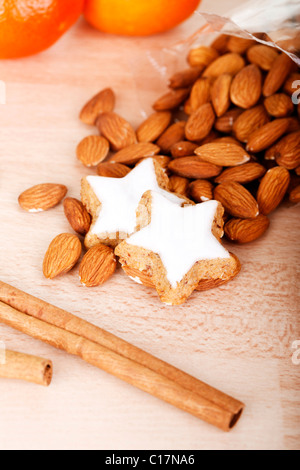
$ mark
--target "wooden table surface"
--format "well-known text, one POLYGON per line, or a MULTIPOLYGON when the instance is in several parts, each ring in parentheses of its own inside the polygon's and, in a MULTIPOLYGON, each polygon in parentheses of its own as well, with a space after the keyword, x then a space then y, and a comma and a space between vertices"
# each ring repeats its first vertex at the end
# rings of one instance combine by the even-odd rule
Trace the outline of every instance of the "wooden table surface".
POLYGON ((0 62, 0 77, 7 85, 7 104, 0 106, 0 190, 1 212, 0 236, 1 248, 0 279, 50 302, 104 328, 245 402, 247 406, 244 415, 234 430, 226 434, 71 356, 0 324, 0 339, 7 348, 51 358, 54 364, 53 382, 49 388, 4 379, 0 380, 0 449, 276 449, 300 449, 300 366, 292 361, 294 341, 300 340, 299 297, 299 206, 284 205, 271 216, 271 228, 263 238, 249 245, 231 248, 241 259, 243 266, 241 274, 231 283, 215 290, 192 295, 184 306, 168 307, 160 303, 154 290, 137 285, 120 271, 102 287, 91 289, 80 286, 77 267, 67 275, 52 281, 43 278, 41 267, 43 258, 49 243, 57 234, 71 230, 64 216, 62 205, 48 212, 30 215, 18 208, 17 197, 24 189, 42 182, 56 182, 66 184, 72 197, 79 197, 81 177, 90 173, 75 159, 75 149, 78 142, 92 131, 78 121, 78 112, 87 99, 103 87, 112 86, 117 94, 117 111, 136 126, 150 110, 150 105, 164 88, 167 71, 158 59, 162 60, 161 48, 170 46, 196 29, 197 19, 193 18, 168 34, 145 39, 129 39, 100 34, 81 21, 56 45, 47 52, 28 59, 0 62))

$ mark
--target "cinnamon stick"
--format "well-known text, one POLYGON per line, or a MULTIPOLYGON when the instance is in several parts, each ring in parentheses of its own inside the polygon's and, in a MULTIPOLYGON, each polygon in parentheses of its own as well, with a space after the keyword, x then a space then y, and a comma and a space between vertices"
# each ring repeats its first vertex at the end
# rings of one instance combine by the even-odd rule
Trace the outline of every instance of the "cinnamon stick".
POLYGON ((225 431, 229 431, 237 418, 228 411, 221 408, 197 394, 183 388, 171 380, 145 367, 98 344, 38 319, 34 318, 15 309, 0 301, 0 321, 18 330, 55 347, 80 357, 86 362, 99 368, 146 392, 171 404, 225 431))
POLYGON ((227 395, 186 373, 138 348, 122 339, 68 312, 41 300, 0 281, 0 300, 13 307, 19 311, 65 330, 71 333, 76 334, 88 340, 103 346, 126 358, 130 359, 173 381, 185 389, 197 394, 205 400, 230 413, 232 417, 230 428, 234 426, 241 415, 244 408, 243 403, 227 395))
POLYGON ((5 350, 3 354, 3 362, 1 359, 0 368, 0 377, 5 378, 22 380, 45 386, 49 386, 51 382, 53 369, 51 361, 46 359, 9 350, 5 350))

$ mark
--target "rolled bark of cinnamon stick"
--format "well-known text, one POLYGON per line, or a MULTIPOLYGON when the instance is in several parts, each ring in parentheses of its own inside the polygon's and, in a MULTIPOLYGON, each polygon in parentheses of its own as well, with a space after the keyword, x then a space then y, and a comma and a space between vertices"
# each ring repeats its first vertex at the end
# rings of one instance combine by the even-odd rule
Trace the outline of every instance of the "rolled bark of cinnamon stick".
POLYGON ((26 334, 79 357, 88 363, 97 367, 148 393, 169 403, 225 431, 229 431, 235 423, 238 417, 230 412, 221 408, 197 394, 186 389, 166 377, 155 372, 96 343, 23 313, 0 301, 0 321, 26 334))
POLYGON ((236 424, 240 417, 245 406, 242 402, 218 390, 173 366, 148 353, 118 337, 70 313, 22 291, 14 287, 0 281, 0 300, 21 312, 63 329, 71 333, 76 334, 113 351, 146 367, 157 373, 165 376, 187 390, 198 394, 204 399, 212 403, 218 407, 228 412, 233 416, 230 429, 236 424))
POLYGON ((52 362, 46 359, 9 350, 4 350, 3 359, 0 364, 0 377, 5 378, 22 380, 45 386, 49 386, 51 382, 53 370, 52 362))

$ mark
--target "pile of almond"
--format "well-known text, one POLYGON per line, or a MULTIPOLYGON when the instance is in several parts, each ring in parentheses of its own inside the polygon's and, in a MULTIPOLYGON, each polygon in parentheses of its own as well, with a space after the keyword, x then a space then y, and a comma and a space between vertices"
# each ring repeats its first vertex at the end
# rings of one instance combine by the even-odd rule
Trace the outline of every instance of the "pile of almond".
MULTIPOLYGON (((154 111, 136 130, 122 117, 115 113, 115 95, 111 89, 101 91, 85 105, 80 114, 80 118, 85 124, 97 126, 100 135, 89 135, 77 146, 77 157, 86 167, 95 167, 98 175, 117 178, 124 177, 144 157, 156 158, 166 170, 170 179, 170 190, 181 194, 198 203, 212 199, 220 201, 225 209, 225 233, 228 239, 240 243, 252 242, 265 233, 269 226, 268 214, 278 207, 286 195, 292 203, 300 202, 300 70, 287 55, 267 46, 259 44, 252 40, 223 35, 218 37, 210 47, 201 46, 191 50, 187 59, 190 67, 171 76, 168 92, 153 104, 154 111)), ((82 244, 76 235, 61 234, 52 242, 44 259, 44 275, 49 278, 70 270, 80 258, 82 244)), ((80 270, 81 283, 88 286, 101 284, 115 271, 116 261, 112 250, 103 244, 88 251, 81 261, 80 270)), ((24 192, 18 200, 24 209, 33 211, 44 210, 54 206, 64 198, 67 189, 58 185, 41 185, 24 192), (30 197, 35 199, 34 204, 30 204, 30 197), (44 194, 49 194, 50 204, 44 194)), ((66 198, 64 202, 65 213, 73 229, 80 235, 84 236, 90 228, 91 217, 78 199, 66 198)))

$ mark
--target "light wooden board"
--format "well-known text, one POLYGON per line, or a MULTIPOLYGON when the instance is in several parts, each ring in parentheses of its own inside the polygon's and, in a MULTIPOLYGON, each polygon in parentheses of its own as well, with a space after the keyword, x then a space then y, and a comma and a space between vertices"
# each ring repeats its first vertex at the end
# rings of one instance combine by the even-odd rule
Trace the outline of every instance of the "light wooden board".
POLYGON ((27 214, 18 207, 17 198, 24 189, 40 182, 58 182, 68 185, 70 196, 78 197, 81 177, 90 173, 75 160, 75 149, 79 140, 90 133, 90 129, 80 123, 77 117, 81 107, 87 99, 103 87, 112 86, 118 95, 117 111, 137 126, 153 101, 166 85, 155 69, 160 64, 154 61, 164 55, 161 51, 196 29, 196 19, 191 20, 168 34, 146 39, 127 39, 103 35, 91 29, 82 21, 52 49, 38 56, 18 61, 8 61, 0 63, 0 79, 7 83, 7 106, 0 106, 0 190, 1 212, 0 236, 1 248, 0 275, 1 279, 78 315, 116 334, 245 402, 247 406, 243 417, 232 433, 226 434, 64 353, 0 324, 0 339, 9 348, 50 358, 54 361, 54 378, 51 386, 46 389, 34 385, 5 380, 0 381, 0 449, 280 449, 300 449, 300 366, 292 363, 293 342, 300 339, 299 298, 299 206, 285 205, 271 215, 271 230, 261 239, 248 246, 230 248, 242 259, 243 271, 234 282, 213 291, 194 294, 185 305, 177 308, 162 306, 154 291, 135 284, 120 271, 102 287, 89 290, 79 285, 78 267, 70 274, 53 281, 44 280, 41 270, 43 256, 51 240, 60 232, 70 231, 61 206, 42 214, 27 214), (155 59, 149 61, 149 50, 155 59))

